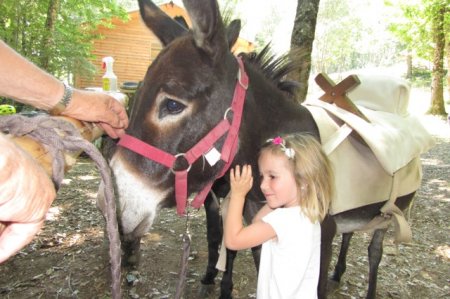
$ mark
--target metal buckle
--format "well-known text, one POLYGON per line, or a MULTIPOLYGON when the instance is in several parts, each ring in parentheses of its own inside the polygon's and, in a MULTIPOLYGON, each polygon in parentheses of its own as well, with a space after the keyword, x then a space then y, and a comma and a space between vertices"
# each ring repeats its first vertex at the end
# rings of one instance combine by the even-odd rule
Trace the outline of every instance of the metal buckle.
MULTIPOLYGON (((175 159, 175 162, 173 163, 175 166, 176 159, 178 159, 180 157, 184 157, 187 155, 184 153, 181 153, 174 155, 175 159)), ((189 172, 192 166, 193 165, 189 163, 186 158, 185 159, 188 164, 188 166, 186 170, 185 169, 184 171, 189 172)), ((174 167, 172 167, 170 168, 171 172, 175 174, 175 172, 183 171, 183 170, 175 170, 174 167)))

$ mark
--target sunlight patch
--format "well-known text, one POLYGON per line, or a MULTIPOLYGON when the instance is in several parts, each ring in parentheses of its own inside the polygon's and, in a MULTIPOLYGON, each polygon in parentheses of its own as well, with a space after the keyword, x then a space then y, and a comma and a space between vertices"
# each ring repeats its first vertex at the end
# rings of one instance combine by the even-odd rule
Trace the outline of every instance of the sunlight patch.
POLYGON ((61 213, 62 212, 60 207, 54 206, 56 207, 51 207, 48 211, 46 215, 46 220, 49 221, 53 221, 58 220, 59 217, 61 213))
POLYGON ((80 175, 82 176, 78 176, 77 179, 79 179, 83 181, 93 180, 98 178, 97 176, 87 175, 80 175))
POLYGON ((441 245, 443 246, 438 246, 435 252, 438 256, 443 257, 446 261, 450 261, 450 246, 446 245, 441 245))
POLYGON ((435 166, 441 164, 439 163, 443 163, 441 161, 436 159, 432 159, 422 158, 422 164, 424 165, 428 165, 435 166))
POLYGON ((97 192, 87 192, 86 195, 91 199, 96 199, 97 197, 97 192))
POLYGON ((72 246, 76 244, 80 244, 80 243, 84 242, 84 238, 81 234, 75 233, 77 234, 72 235, 69 240, 69 246, 72 246))
POLYGON ((156 233, 150 233, 145 236, 145 237, 147 240, 156 242, 160 242, 162 239, 161 235, 156 233))

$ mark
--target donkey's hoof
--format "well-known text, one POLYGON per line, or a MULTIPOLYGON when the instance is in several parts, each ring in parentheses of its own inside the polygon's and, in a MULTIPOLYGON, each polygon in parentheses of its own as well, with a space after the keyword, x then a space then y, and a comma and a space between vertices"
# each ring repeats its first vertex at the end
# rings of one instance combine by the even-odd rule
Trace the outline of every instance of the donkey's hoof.
POLYGON ((197 298, 215 298, 215 290, 216 288, 214 284, 204 284, 202 283, 199 288, 198 290, 198 294, 197 298))
POLYGON ((340 285, 340 283, 334 280, 330 279, 329 278, 327 285, 327 294, 332 294, 338 290, 340 285))
POLYGON ((140 258, 140 254, 135 254, 130 256, 129 256, 126 258, 124 258, 123 263, 124 266, 130 268, 137 268, 139 265, 140 258))
POLYGON ((215 277, 217 276, 218 270, 216 270, 212 272, 207 272, 203 278, 201 279, 201 283, 204 285, 210 285, 215 284, 215 277))
POLYGON ((140 238, 139 238, 132 241, 123 241, 122 243, 123 257, 123 266, 133 268, 137 268, 139 264, 141 256, 140 245, 140 238))

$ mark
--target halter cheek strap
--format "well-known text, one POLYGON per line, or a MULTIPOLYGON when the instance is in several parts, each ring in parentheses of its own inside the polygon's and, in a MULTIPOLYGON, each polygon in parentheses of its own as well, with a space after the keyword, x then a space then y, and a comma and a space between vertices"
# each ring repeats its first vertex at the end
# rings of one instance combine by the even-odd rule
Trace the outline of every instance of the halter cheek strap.
POLYGON ((239 130, 242 118, 244 101, 249 81, 242 60, 239 56, 237 59, 239 67, 235 89, 231 107, 225 112, 224 119, 217 124, 214 128, 186 153, 179 153, 175 155, 168 153, 127 134, 123 135, 119 141, 118 145, 126 148, 140 155, 165 166, 171 169, 175 176, 175 194, 177 206, 177 213, 184 216, 187 203, 187 187, 188 173, 192 164, 214 147, 214 143, 228 132, 222 149, 220 158, 225 164, 218 176, 211 180, 196 196, 191 204, 195 208, 200 208, 203 203, 215 180, 223 176, 228 170, 236 154, 238 146, 238 138, 239 130), (174 164, 179 157, 184 157, 188 163, 187 169, 174 171, 174 164), (228 111, 233 111, 233 117, 231 125, 227 118, 228 111))

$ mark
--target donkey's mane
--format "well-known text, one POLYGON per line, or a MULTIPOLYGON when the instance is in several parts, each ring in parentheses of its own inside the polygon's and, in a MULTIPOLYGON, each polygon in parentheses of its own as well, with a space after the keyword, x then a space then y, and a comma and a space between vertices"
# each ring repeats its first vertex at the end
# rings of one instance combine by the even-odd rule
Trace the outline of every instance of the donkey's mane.
POLYGON ((288 74, 298 69, 300 66, 299 62, 295 61, 291 58, 294 56, 288 53, 277 56, 272 53, 270 43, 269 43, 258 53, 254 52, 248 53, 243 53, 239 54, 244 58, 246 62, 250 63, 259 69, 265 77, 278 87, 281 90, 287 93, 291 96, 294 96, 296 89, 300 87, 300 83, 296 81, 286 79, 288 74))

